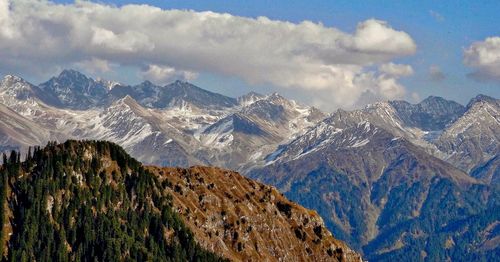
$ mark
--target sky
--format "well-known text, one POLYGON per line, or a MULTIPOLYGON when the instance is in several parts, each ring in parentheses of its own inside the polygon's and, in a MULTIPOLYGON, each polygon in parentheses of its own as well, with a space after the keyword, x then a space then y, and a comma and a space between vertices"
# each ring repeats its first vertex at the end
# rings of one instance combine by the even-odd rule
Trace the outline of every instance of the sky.
POLYGON ((75 68, 95 78, 100 77, 134 85, 146 79, 158 84, 164 84, 177 79, 186 80, 208 90, 231 96, 237 96, 253 91, 263 93, 278 92, 287 97, 331 111, 337 108, 352 108, 380 100, 404 99, 415 103, 430 95, 442 96, 464 104, 479 93, 500 98, 500 1, 315 1, 101 1, 97 2, 0 0, 0 74, 15 74, 35 83, 41 82, 65 68, 75 68))

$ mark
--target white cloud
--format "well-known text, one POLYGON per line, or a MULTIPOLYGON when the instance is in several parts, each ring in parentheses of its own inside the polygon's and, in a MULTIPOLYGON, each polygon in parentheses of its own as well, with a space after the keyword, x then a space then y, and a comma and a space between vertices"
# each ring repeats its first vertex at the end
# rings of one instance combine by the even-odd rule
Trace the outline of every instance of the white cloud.
POLYGON ((379 71, 388 75, 396 77, 403 77, 413 75, 414 71, 412 67, 409 65, 399 64, 395 64, 391 62, 392 63, 386 63, 379 66, 379 71))
POLYGON ((198 77, 197 73, 188 71, 180 71, 175 69, 175 68, 156 65, 149 65, 147 69, 141 72, 142 79, 149 80, 155 83, 160 84, 166 84, 174 80, 181 80, 190 81, 198 77))
POLYGON ((265 17, 248 18, 219 13, 178 10, 164 10, 146 5, 127 5, 118 7, 78 0, 74 4, 64 5, 43 1, 13 0, 0 0, 0 70, 23 73, 52 73, 57 69, 96 59, 117 65, 132 66, 139 69, 148 68, 143 76, 155 76, 157 71, 169 76, 167 68, 180 72, 203 72, 240 78, 252 84, 271 84, 278 87, 301 91, 305 90, 320 91, 331 94, 327 99, 335 101, 330 107, 353 105, 362 93, 369 90, 384 99, 395 95, 381 87, 391 81, 401 89, 405 89, 387 75, 381 76, 371 71, 372 66, 388 62, 395 58, 413 54, 416 49, 415 43, 407 33, 392 28, 386 22, 372 19, 359 23, 355 32, 351 34, 332 27, 308 21, 294 23, 272 20, 265 17), (372 86, 359 84, 372 81, 372 86))
POLYGON ((464 51, 464 64, 476 70, 468 75, 477 80, 487 80, 500 81, 500 37, 488 37, 483 41, 475 42, 464 51))
POLYGON ((412 54, 416 51, 416 46, 411 37, 406 33, 392 29, 386 22, 373 19, 371 19, 358 24, 357 29, 353 37, 349 37, 345 39, 347 43, 347 48, 354 47, 354 50, 367 53, 375 54, 398 55, 407 55, 412 54))
POLYGON ((436 65, 431 65, 429 68, 429 76, 430 80, 434 81, 439 82, 445 79, 446 77, 446 76, 442 71, 440 67, 436 65))
POLYGON ((76 63, 76 66, 83 69, 84 70, 93 73, 102 73, 111 71, 111 66, 107 60, 105 60, 93 57, 93 58, 79 62, 76 63))
POLYGON ((11 38, 15 35, 12 29, 12 23, 10 17, 10 6, 8 1, 1 0, 0 3, 0 36, 3 38, 11 38))

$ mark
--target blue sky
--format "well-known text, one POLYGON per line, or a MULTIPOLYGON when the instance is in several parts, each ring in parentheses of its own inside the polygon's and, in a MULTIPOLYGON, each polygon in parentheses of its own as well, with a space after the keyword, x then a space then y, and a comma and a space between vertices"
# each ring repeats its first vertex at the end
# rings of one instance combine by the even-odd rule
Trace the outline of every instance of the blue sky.
MULTIPOLYGON (((120 6, 126 4, 146 4, 166 9, 186 9, 198 11, 209 11, 253 18, 264 16, 272 20, 279 20, 297 23, 307 20, 329 27, 334 27, 348 33, 354 33, 359 22, 373 18, 385 21, 394 29, 403 31, 410 35, 417 45, 416 53, 412 55, 396 57, 391 62, 411 65, 414 71, 413 75, 399 80, 408 90, 407 94, 416 93, 422 98, 432 95, 443 96, 464 103, 479 93, 500 97, 500 81, 477 81, 467 76, 473 69, 463 64, 464 50, 473 43, 492 36, 500 36, 500 1, 494 1, 315 1, 183 1, 100 1, 98 2, 120 6), (432 66, 441 71, 440 77, 432 77, 429 72, 432 66)), ((201 72, 193 82, 204 88, 233 96, 240 95, 252 90, 263 92, 277 91, 291 98, 301 99, 301 94, 269 84, 251 84, 236 76, 205 72, 201 72)), ((105 77, 118 77, 123 81, 137 82, 142 80, 130 73, 133 69, 122 67, 115 72, 104 74, 105 77)), ((58 3, 71 3, 74 1, 54 1, 58 3)))

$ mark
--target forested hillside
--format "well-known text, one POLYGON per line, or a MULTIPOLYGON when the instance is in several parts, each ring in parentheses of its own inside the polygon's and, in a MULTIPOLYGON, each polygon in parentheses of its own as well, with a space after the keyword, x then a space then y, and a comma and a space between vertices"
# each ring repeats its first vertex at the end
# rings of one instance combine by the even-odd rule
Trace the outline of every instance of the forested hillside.
POLYGON ((0 236, 3 253, 3 260, 14 261, 203 261, 222 261, 220 257, 203 249, 196 243, 192 233, 172 209, 172 198, 161 190, 162 186, 157 177, 143 168, 141 164, 127 155, 120 147, 108 142, 84 142, 69 141, 61 145, 51 144, 44 148, 36 148, 26 156, 26 160, 21 163, 19 154, 12 152, 8 157, 4 155, 4 164, 1 169, 1 218, 4 223, 0 236))
POLYGON ((291 202, 275 189, 244 177, 236 172, 213 167, 173 168, 146 167, 128 155, 122 148, 111 142, 70 140, 63 144, 50 143, 44 148, 36 147, 23 156, 15 151, 3 156, 4 164, 0 169, 1 179, 1 240, 2 260, 11 261, 255 261, 361 261, 361 257, 344 243, 334 238, 317 213, 291 202))

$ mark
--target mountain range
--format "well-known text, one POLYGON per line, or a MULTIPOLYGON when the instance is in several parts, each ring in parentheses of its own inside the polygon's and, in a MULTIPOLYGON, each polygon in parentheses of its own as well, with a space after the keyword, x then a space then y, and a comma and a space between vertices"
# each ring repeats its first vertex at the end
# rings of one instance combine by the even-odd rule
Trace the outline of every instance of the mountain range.
POLYGON ((34 85, 16 76, 5 76, 0 84, 0 149, 26 151, 28 146, 44 144, 48 141, 72 139, 108 140, 115 142, 140 161, 161 166, 211 165, 240 171, 245 175, 276 187, 290 199, 318 212, 332 232, 370 260, 389 260, 413 258, 417 260, 491 259, 500 253, 499 175, 500 129, 500 100, 480 94, 464 105, 438 97, 429 97, 417 104, 401 101, 378 102, 357 110, 348 111, 340 109, 329 114, 285 98, 276 93, 267 95, 251 93, 238 98, 231 98, 204 90, 181 80, 165 86, 159 86, 147 81, 135 86, 125 85, 113 81, 95 80, 73 70, 64 70, 61 74, 39 85, 34 85))
POLYGON ((218 168, 197 166, 188 169, 145 166, 131 157, 118 144, 102 141, 79 141, 69 140, 62 144, 50 143, 45 146, 32 148, 22 162, 18 153, 14 151, 8 157, 4 154, 4 163, 0 168, 0 257, 2 261, 279 261, 345 261, 360 262, 361 258, 343 242, 334 238, 316 212, 304 208, 288 200, 275 189, 244 177, 235 172, 218 168))

